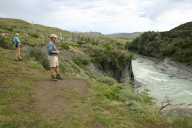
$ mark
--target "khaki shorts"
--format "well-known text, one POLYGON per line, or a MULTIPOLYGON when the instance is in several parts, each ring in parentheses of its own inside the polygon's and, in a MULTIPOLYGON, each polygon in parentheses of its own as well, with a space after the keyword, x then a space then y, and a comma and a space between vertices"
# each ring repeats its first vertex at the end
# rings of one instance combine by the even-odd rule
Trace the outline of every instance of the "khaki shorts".
POLYGON ((52 68, 60 66, 59 65, 59 63, 58 56, 48 56, 49 64, 49 66, 52 68))

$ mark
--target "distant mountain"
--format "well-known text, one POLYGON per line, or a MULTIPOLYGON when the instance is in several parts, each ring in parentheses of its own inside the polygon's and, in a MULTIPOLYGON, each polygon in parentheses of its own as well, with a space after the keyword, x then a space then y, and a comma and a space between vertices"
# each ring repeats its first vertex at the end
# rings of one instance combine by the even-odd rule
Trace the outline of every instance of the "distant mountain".
POLYGON ((105 35, 107 36, 115 38, 122 38, 135 39, 135 38, 140 36, 142 33, 140 32, 136 32, 132 33, 117 33, 105 35))
POLYGON ((192 22, 188 22, 188 23, 183 24, 169 31, 163 32, 149 32, 143 33, 140 37, 136 39, 129 45, 129 49, 132 50, 134 50, 141 54, 148 56, 151 56, 159 58, 163 58, 168 57, 173 59, 173 60, 189 64, 190 65, 192 65, 192 22))

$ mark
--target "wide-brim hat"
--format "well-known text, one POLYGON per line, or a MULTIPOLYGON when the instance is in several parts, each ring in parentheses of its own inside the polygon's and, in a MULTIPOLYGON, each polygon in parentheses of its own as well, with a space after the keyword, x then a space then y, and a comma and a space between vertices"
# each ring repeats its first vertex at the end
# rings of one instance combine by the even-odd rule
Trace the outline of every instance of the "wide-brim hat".
POLYGON ((51 38, 58 38, 58 37, 56 34, 52 34, 48 37, 51 38))

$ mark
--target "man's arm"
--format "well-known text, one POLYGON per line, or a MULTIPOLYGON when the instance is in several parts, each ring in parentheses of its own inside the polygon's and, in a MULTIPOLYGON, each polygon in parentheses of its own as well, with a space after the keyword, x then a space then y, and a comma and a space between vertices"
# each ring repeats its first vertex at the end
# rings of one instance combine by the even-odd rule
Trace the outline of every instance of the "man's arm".
POLYGON ((52 45, 48 45, 48 52, 52 54, 59 54, 59 51, 56 51, 53 47, 52 45))

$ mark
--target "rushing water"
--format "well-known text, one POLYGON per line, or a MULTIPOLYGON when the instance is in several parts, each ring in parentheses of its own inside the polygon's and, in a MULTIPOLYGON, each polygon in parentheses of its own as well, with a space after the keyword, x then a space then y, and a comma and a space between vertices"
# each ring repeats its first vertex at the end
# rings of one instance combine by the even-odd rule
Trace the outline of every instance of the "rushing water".
POLYGON ((163 102, 168 99, 169 100, 174 104, 192 104, 192 73, 190 69, 183 66, 170 61, 167 59, 163 61, 159 62, 156 60, 149 58, 138 56, 136 60, 133 61, 133 70, 135 77, 136 81, 142 85, 141 89, 145 89, 149 90, 150 94, 159 102, 163 102))

